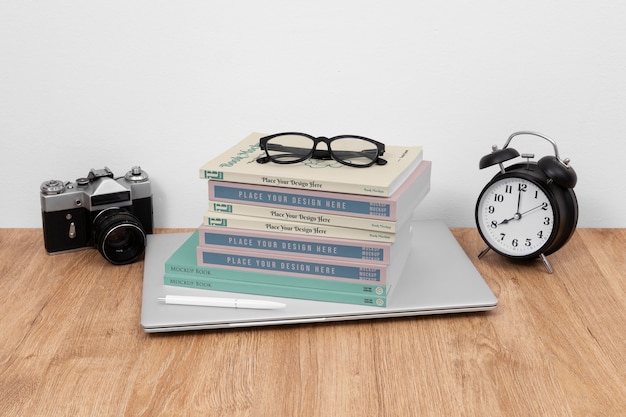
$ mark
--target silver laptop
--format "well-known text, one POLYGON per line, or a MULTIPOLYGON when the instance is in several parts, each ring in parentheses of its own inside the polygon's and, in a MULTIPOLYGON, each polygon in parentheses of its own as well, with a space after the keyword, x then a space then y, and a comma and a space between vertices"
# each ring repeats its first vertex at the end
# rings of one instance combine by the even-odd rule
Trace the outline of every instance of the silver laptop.
POLYGON ((161 234, 149 235, 145 257, 141 324, 145 332, 163 332, 263 326, 401 317, 437 314, 486 311, 496 308, 498 300, 492 292, 444 223, 440 221, 414 221, 412 251, 398 283, 385 308, 368 306, 233 293, 169 286, 163 284, 165 261, 189 238, 190 233, 161 234), (169 294, 180 295, 195 295, 211 297, 240 298, 278 301, 287 305, 284 309, 266 310, 244 309, 163 304, 157 299, 169 294))

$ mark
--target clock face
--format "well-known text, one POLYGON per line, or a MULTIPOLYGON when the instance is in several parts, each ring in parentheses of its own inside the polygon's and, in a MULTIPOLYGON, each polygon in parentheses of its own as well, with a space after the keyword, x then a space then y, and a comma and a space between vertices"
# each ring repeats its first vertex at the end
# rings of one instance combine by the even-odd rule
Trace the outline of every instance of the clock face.
POLYGON ((538 256, 551 241, 555 225, 555 210, 545 191, 535 183, 524 178, 509 176, 500 179, 487 186, 480 195, 476 209, 476 219, 479 230, 483 238, 491 248, 503 255, 520 258, 538 256))

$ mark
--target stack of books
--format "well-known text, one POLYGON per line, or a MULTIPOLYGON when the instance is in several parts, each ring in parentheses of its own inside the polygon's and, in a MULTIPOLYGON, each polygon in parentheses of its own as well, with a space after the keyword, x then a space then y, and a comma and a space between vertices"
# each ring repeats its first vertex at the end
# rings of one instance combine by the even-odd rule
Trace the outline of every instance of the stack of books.
POLYGON ((365 168, 348 167, 333 161, 310 160, 294 164, 256 163, 257 158, 265 155, 259 147, 259 140, 264 134, 254 133, 200 168, 200 177, 208 182, 208 208, 203 223, 167 261, 165 267, 165 284, 222 291, 385 307, 411 250, 411 218, 417 206, 430 190, 431 162, 424 160, 422 148, 418 146, 386 146, 384 157, 389 163, 365 168))

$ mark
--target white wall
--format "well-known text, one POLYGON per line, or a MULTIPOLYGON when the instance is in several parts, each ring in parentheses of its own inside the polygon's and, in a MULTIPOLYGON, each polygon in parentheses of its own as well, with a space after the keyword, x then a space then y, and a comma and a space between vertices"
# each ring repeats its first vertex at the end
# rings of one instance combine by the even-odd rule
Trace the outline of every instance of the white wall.
MULTIPOLYGON (((58 1, 0 0, 0 185, 3 191, 0 204, 0 227, 41 227, 39 185, 46 179, 72 180, 106 164, 118 175, 138 163, 150 174, 154 185, 155 219, 157 227, 197 227, 206 208, 206 186, 196 175, 199 166, 252 131, 271 133, 296 129, 316 135, 362 134, 389 144, 419 144, 425 146, 425 157, 433 161, 432 191, 418 210, 421 218, 442 218, 451 226, 473 227, 474 204, 481 188, 497 170, 478 170, 478 160, 496 144, 502 146, 511 132, 534 129, 556 139, 561 156, 571 158, 579 178, 580 227, 626 227, 624 169, 626 109, 626 3, 618 1, 373 1, 367 0, 267 1, 58 1)), ((511 144, 521 152, 552 153, 551 145, 540 139, 519 137, 511 144)))

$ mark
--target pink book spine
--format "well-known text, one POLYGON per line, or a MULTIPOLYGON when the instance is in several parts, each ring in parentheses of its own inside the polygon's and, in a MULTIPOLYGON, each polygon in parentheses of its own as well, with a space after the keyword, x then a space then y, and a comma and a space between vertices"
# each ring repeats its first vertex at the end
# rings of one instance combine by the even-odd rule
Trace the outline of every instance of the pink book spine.
POLYGON ((355 262, 361 262, 385 264, 389 264, 394 243, 319 237, 315 236, 283 235, 270 232, 231 228, 216 227, 202 224, 199 228, 199 245, 207 248, 217 248, 222 247, 240 251, 246 251, 250 250, 261 251, 266 257, 268 253, 281 255, 286 254, 319 258, 327 260, 347 260, 355 262))
POLYGON ((208 189, 209 200, 214 201, 251 204, 269 207, 298 209, 300 210, 360 217, 397 221, 397 209, 398 201, 403 195, 430 167, 429 163, 420 163, 416 169, 390 197, 381 197, 298 189, 222 181, 208 181, 208 189))
POLYGON ((332 262, 323 262, 318 259, 299 256, 269 256, 265 253, 251 250, 245 251, 224 248, 208 250, 201 246, 197 246, 197 261, 199 266, 224 268, 228 269, 252 271, 313 278, 351 282, 365 282, 380 285, 385 285, 387 280, 387 266, 378 264, 368 264, 361 262, 336 261, 332 262))
POLYGON ((371 218, 379 218, 395 220, 395 202, 382 197, 372 197, 353 195, 341 193, 332 193, 317 191, 310 191, 277 187, 220 181, 209 181, 209 200, 214 201, 252 204, 269 207, 280 208, 287 208, 331 214, 340 214, 371 218))

